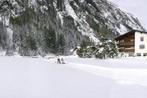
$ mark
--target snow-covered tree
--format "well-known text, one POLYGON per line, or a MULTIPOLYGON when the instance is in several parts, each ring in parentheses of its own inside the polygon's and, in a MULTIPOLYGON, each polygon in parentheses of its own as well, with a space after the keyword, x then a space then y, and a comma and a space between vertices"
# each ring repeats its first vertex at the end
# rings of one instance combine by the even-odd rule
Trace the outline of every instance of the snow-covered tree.
POLYGON ((80 48, 77 52, 77 54, 81 57, 85 57, 83 58, 88 57, 94 57, 102 59, 111 58, 117 57, 118 55, 118 51, 116 46, 115 41, 109 40, 103 37, 101 37, 100 41, 101 41, 98 45, 86 46, 80 48))
POLYGON ((95 54, 96 57, 99 58, 103 59, 108 58, 113 58, 117 56, 118 56, 118 52, 117 47, 115 41, 109 40, 103 37, 101 37, 100 41, 101 39, 101 43, 98 45, 97 46, 97 50, 95 54))

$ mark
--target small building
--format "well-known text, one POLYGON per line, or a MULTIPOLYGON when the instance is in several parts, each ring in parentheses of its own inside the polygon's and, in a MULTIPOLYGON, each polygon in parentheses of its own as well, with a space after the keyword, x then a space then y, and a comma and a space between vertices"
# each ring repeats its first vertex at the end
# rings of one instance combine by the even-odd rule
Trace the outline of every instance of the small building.
POLYGON ((132 30, 132 31, 126 33, 115 38, 115 39, 117 43, 118 48, 120 53, 122 53, 128 56, 147 56, 147 32, 143 31, 136 30, 132 30))

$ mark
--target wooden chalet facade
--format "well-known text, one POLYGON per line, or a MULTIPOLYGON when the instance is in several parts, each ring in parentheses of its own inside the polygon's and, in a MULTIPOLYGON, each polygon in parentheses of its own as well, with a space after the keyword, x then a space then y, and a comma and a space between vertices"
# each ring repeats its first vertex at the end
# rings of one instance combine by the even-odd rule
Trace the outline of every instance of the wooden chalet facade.
POLYGON ((119 36, 116 38, 115 39, 117 43, 118 48, 120 53, 122 53, 128 56, 147 56, 147 32, 135 30, 133 30, 129 32, 119 36))

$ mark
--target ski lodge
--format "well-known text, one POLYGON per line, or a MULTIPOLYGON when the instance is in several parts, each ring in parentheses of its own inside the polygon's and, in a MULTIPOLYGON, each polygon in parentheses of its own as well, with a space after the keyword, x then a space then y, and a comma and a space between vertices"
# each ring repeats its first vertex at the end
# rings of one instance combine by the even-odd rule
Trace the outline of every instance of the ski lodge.
POLYGON ((147 56, 147 32, 143 31, 136 30, 132 30, 132 31, 126 33, 115 38, 115 40, 116 40, 119 52, 126 55, 127 56, 147 56))

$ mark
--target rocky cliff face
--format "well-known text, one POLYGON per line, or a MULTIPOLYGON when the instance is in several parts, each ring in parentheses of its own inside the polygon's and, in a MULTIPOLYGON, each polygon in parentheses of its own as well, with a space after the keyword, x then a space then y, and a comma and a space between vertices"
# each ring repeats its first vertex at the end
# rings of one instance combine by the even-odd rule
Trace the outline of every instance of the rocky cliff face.
POLYGON ((144 30, 137 18, 135 18, 131 15, 123 12, 112 3, 106 0, 1 0, 0 3, 0 46, 1 50, 6 50, 8 54, 13 54, 13 52, 17 52, 23 55, 35 55, 39 54, 41 55, 52 52, 53 53, 65 54, 69 54, 70 50, 81 44, 82 41, 88 41, 96 43, 99 42, 99 37, 103 35, 111 39, 117 35, 124 33, 132 29, 144 30))

